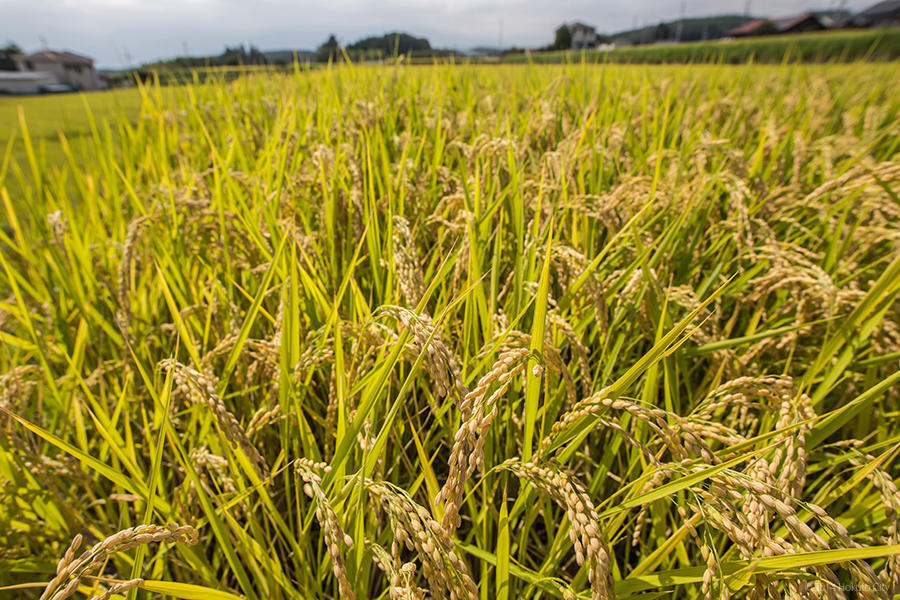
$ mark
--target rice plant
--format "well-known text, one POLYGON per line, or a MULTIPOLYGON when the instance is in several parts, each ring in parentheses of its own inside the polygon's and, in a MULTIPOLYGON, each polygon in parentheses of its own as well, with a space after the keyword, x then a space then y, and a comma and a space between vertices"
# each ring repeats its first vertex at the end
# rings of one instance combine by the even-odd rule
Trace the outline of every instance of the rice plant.
POLYGON ((71 135, 33 136, 27 104, 7 126, 0 173, 4 225, 0 240, 0 598, 304 599, 765 598, 890 599, 900 594, 900 466, 900 68, 895 62, 844 65, 694 66, 530 65, 340 66, 174 86, 138 85, 139 111, 92 113, 92 97, 84 97, 86 129, 71 135))

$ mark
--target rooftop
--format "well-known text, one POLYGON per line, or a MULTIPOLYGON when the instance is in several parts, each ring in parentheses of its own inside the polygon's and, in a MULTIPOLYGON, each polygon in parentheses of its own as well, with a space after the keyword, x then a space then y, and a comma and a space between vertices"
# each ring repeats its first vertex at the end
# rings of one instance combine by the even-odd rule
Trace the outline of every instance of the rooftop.
POLYGON ((16 56, 22 60, 42 61, 49 61, 65 63, 74 63, 86 65, 93 65, 93 59, 75 54, 67 51, 60 52, 49 50, 44 50, 30 54, 16 56))
POLYGON ((761 18, 754 19, 738 27, 731 29, 728 33, 731 35, 738 35, 755 32, 759 28, 772 23, 769 19, 761 18))
POLYGON ((773 20, 776 27, 781 31, 788 30, 809 19, 814 19, 819 22, 818 17, 811 12, 806 12, 799 15, 773 20))
POLYGON ((900 0, 884 0, 858 13, 860 16, 872 17, 891 14, 900 10, 900 0))

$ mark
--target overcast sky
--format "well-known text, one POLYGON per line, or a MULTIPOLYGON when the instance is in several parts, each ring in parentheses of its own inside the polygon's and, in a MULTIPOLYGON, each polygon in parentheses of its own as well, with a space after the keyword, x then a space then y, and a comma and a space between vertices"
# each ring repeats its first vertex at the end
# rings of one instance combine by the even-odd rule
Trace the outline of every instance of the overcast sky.
MULTIPOLYGON (((535 46, 551 42, 556 25, 577 19, 594 25, 602 32, 613 32, 679 17, 683 0, 378 0, 370 3, 363 0, 35 0, 0 0, 0 45, 12 40, 30 52, 42 48, 44 39, 51 49, 67 49, 93 57, 101 67, 115 68, 125 66, 129 56, 132 64, 183 54, 202 55, 221 53, 225 45, 252 44, 262 49, 314 49, 333 32, 342 43, 349 43, 366 35, 398 30, 429 38, 433 46, 460 48, 498 44, 502 37, 502 45, 535 46)), ((754 15, 785 16, 813 8, 834 8, 841 0, 751 0, 750 9, 754 15)), ((744 12, 746 0, 686 0, 686 16, 744 12)), ((848 0, 848 9, 861 9, 877 0, 848 0)))

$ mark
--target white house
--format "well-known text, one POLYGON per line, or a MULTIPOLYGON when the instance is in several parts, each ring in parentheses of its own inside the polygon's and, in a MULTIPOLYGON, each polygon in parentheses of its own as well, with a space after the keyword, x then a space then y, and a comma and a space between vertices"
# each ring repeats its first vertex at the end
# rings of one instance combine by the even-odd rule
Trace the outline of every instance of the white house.
POLYGON ((595 27, 579 22, 573 22, 569 27, 571 38, 571 49, 576 50, 595 48, 598 44, 598 37, 595 27))
POLYGON ((58 83, 67 85, 77 90, 93 90, 101 88, 101 82, 95 69, 92 59, 69 52, 60 52, 49 50, 43 50, 32 54, 15 55, 13 59, 19 72, 39 72, 52 75, 58 83))
POLYGON ((41 72, 0 71, 0 94, 35 94, 40 93, 54 85, 59 85, 56 77, 49 73, 41 72))

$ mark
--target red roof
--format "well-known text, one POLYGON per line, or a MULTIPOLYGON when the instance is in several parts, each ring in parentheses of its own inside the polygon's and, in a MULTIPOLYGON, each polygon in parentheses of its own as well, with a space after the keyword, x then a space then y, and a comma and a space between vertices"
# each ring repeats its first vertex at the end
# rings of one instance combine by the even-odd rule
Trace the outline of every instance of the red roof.
POLYGON ((771 25, 773 23, 768 19, 760 18, 749 21, 738 27, 732 29, 728 31, 728 35, 748 35, 753 33, 767 25, 771 25))

